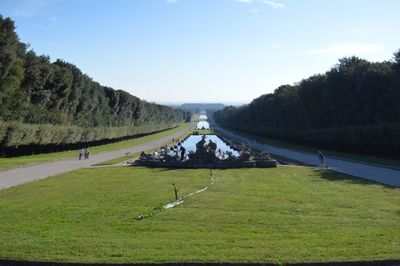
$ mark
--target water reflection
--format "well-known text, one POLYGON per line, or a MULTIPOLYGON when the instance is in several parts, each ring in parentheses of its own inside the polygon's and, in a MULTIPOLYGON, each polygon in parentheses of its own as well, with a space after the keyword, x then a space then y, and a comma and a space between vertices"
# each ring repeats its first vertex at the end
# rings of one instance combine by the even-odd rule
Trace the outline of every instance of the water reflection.
MULTIPOLYGON (((239 155, 238 151, 234 150, 230 147, 216 135, 206 135, 206 143, 210 142, 208 141, 210 140, 217 144, 217 150, 219 149, 226 154, 227 151, 231 152, 235 156, 239 156, 239 155)), ((186 150, 187 154, 191 151, 195 152, 196 150, 196 145, 201 139, 203 135, 190 135, 182 144, 182 145, 186 150)))
POLYGON ((199 119, 202 120, 208 120, 208 119, 207 115, 202 114, 202 115, 199 116, 199 119))
POLYGON ((210 126, 208 122, 204 121, 201 121, 197 123, 196 129, 210 129, 210 126))

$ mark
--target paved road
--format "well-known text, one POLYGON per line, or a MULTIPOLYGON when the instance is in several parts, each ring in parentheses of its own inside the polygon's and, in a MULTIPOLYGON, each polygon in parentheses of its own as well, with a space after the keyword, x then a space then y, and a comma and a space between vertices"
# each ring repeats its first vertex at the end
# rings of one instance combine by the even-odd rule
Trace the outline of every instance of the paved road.
POLYGON ((8 169, 0 171, 0 190, 36 180, 42 179, 74 170, 81 168, 90 167, 91 165, 100 163, 105 161, 124 156, 127 152, 134 153, 163 146, 161 145, 172 140, 172 138, 176 138, 188 131, 192 126, 181 130, 166 137, 161 138, 133 147, 114 151, 91 155, 91 158, 87 160, 69 159, 46 163, 44 163, 28 166, 17 168, 8 169))
MULTIPOLYGON (((389 168, 361 163, 338 158, 327 158, 326 163, 329 169, 339 172, 381 183, 393 186, 400 187, 400 169, 389 168)), ((233 133, 227 130, 223 129, 214 123, 212 127, 216 128, 231 139, 239 141, 243 143, 247 143, 254 148, 265 151, 301 162, 311 165, 318 166, 319 164, 319 160, 316 154, 307 153, 278 147, 259 143, 253 140, 233 133)))

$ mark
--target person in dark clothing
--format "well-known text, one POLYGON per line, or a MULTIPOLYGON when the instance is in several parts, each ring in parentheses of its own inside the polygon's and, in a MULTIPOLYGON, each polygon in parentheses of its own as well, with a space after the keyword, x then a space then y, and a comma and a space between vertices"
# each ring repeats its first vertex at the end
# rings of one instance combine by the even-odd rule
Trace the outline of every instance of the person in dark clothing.
POLYGON ((186 150, 182 145, 180 149, 181 153, 181 161, 183 161, 185 157, 185 154, 186 150))
POLYGON ((320 151, 318 151, 318 155, 320 162, 320 167, 321 169, 326 168, 327 168, 326 166, 325 159, 325 155, 320 151))

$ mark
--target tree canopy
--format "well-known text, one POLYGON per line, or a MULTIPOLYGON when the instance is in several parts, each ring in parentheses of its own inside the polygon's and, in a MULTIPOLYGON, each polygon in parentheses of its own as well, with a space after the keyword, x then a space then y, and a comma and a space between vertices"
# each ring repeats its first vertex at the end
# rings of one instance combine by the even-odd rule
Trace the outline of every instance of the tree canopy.
POLYGON ((394 152, 395 145, 400 146, 400 139, 394 136, 399 134, 398 127, 400 120, 400 50, 394 54, 393 60, 384 62, 371 62, 354 56, 340 59, 338 63, 325 73, 312 76, 292 85, 282 85, 272 93, 263 95, 242 107, 228 107, 215 113, 215 118, 220 122, 233 127, 265 135, 305 142, 317 145, 323 144, 333 146, 351 147, 358 149, 369 146, 375 150, 394 152), (312 135, 313 139, 306 137, 312 135))
POLYGON ((48 56, 38 55, 26 45, 20 41, 15 31, 14 23, 11 19, 0 16, 0 144, 3 148, 0 152, 4 152, 4 147, 24 145, 59 145, 84 142, 97 141, 104 139, 121 138, 132 135, 149 133, 153 131, 169 128, 184 120, 189 119, 190 114, 183 111, 165 106, 144 101, 124 91, 103 86, 93 80, 74 65, 59 59, 52 63, 48 56))
POLYGON ((168 123, 182 121, 186 115, 183 111, 156 104, 146 102, 124 91, 118 90, 103 86, 81 72, 79 68, 60 59, 52 63, 48 56, 38 56, 24 44, 20 42, 16 33, 14 23, 10 18, 4 18, 0 17, 0 120, 7 121, 16 121, 39 124, 46 123, 64 125, 75 125, 85 127, 112 126, 136 126, 151 123, 168 123))

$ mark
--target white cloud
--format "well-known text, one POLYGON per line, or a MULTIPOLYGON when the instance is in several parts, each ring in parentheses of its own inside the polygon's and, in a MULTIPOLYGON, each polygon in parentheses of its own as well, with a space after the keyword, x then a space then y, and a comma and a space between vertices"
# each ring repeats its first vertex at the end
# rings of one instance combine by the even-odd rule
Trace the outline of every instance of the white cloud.
POLYGON ((282 3, 280 3, 272 1, 265 0, 261 2, 263 2, 263 3, 268 5, 272 7, 273 8, 285 8, 285 5, 282 3))
POLYGON ((246 4, 250 4, 259 3, 268 5, 273 8, 285 8, 285 4, 269 0, 236 0, 236 2, 244 3, 246 4))
POLYGON ((338 57, 343 56, 348 56, 362 54, 366 54, 383 52, 384 50, 383 46, 379 44, 369 44, 349 43, 341 43, 343 44, 338 44, 328 47, 320 49, 312 50, 304 52, 307 54, 324 55, 329 55, 338 57))
POLYGON ((167 0, 165 1, 169 4, 175 4, 179 2, 176 0, 167 0))
POLYGON ((257 13, 260 11, 257 9, 250 9, 249 12, 252 13, 257 13))

